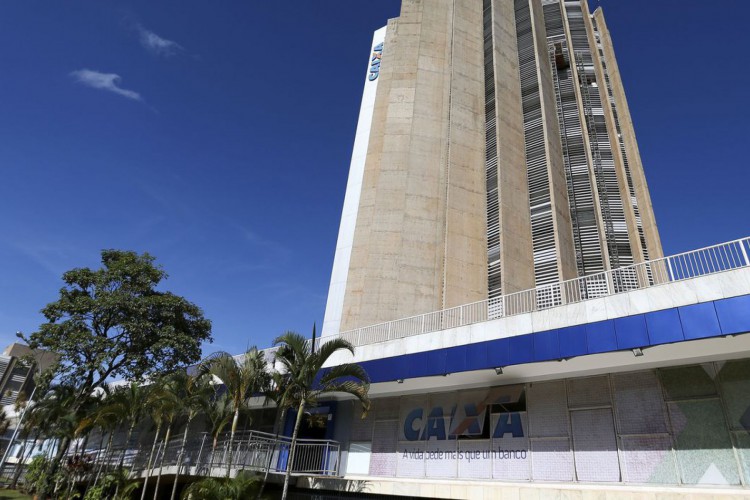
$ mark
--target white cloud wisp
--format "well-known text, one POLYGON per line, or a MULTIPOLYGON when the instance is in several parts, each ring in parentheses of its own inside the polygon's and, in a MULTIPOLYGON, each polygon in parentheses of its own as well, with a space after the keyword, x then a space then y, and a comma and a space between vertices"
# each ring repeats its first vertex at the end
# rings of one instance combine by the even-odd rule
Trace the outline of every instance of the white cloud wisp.
POLYGON ((182 46, 176 42, 161 37, 155 33, 147 29, 141 25, 136 26, 141 44, 148 51, 155 55, 165 57, 170 57, 175 55, 183 50, 182 46))
POLYGON ((71 71, 70 76, 74 78, 78 83, 92 88, 109 91, 132 100, 142 101, 141 95, 134 91, 121 88, 118 84, 122 78, 118 75, 113 73, 103 73, 98 71, 86 69, 71 71))

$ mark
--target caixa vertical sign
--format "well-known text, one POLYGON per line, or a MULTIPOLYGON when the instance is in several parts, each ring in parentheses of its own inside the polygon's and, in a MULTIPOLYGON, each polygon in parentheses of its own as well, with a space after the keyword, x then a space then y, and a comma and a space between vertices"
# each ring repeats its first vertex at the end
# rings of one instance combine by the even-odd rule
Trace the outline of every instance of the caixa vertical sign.
POLYGON ((373 81, 377 79, 379 75, 381 61, 383 48, 383 43, 381 42, 373 47, 373 50, 370 63, 370 68, 368 77, 369 81, 373 81))

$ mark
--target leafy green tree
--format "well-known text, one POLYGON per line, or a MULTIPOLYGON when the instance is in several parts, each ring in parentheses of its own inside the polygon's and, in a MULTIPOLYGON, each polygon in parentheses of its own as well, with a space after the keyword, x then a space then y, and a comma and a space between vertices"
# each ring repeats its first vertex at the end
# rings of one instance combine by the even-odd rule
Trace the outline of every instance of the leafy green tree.
POLYGON ((247 408, 250 400, 255 395, 267 393, 270 384, 271 376, 263 353, 253 347, 246 352, 239 361, 227 353, 217 353, 211 356, 203 365, 202 369, 209 372, 221 381, 226 388, 227 394, 234 410, 228 452, 227 477, 229 477, 233 458, 233 445, 240 414, 243 410, 247 408))
POLYGON ((282 500, 287 498, 290 475, 293 469, 298 431, 306 408, 313 408, 317 406, 322 395, 333 393, 342 393, 351 394, 359 400, 363 407, 363 418, 369 409, 370 401, 368 396, 369 386, 369 378, 362 367, 354 363, 346 363, 323 369, 324 364, 337 351, 346 350, 353 354, 355 348, 348 342, 339 338, 328 341, 315 350, 313 342, 309 342, 303 336, 293 332, 289 332, 275 339, 274 344, 280 346, 276 353, 276 362, 282 365, 280 384, 284 384, 280 389, 282 394, 279 399, 281 404, 292 408, 296 407, 297 412, 286 470, 282 500))
POLYGON ((139 254, 130 251, 104 250, 101 255, 102 267, 98 269, 76 268, 63 274, 64 287, 60 290, 59 298, 42 309, 46 322, 26 340, 32 349, 42 348, 57 353, 60 357, 56 375, 64 383, 77 387, 79 395, 86 395, 112 378, 120 378, 137 381, 199 361, 202 342, 211 340, 211 322, 203 317, 201 309, 184 298, 156 288, 168 276, 149 253, 139 254))

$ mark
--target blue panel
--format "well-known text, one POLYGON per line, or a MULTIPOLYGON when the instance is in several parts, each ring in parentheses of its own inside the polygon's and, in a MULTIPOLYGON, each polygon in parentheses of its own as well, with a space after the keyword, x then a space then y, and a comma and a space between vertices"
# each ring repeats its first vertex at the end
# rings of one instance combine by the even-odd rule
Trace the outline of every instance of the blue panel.
POLYGON ((438 349, 440 350, 428 351, 428 365, 429 375, 443 375, 448 372, 446 372, 446 367, 447 349, 438 349))
POLYGON ((618 350, 616 336, 614 328, 614 322, 610 320, 603 321, 585 324, 588 350, 590 354, 613 351, 618 350))
POLYGON ((419 352, 408 355, 408 371, 409 375, 408 378, 424 377, 433 374, 429 366, 429 352, 419 352))
POLYGON ((509 345, 510 343, 508 339, 500 339, 486 343, 487 349, 487 363, 492 367, 500 367, 510 364, 509 351, 509 345))
POLYGON ((370 378, 370 382, 376 383, 377 382, 387 382, 392 380, 396 380, 397 376, 389 369, 389 362, 395 358, 386 358, 384 359, 379 359, 371 361, 365 361, 360 364, 370 378))
POLYGON ((532 335, 533 339, 534 357, 534 361, 542 361, 560 358, 560 348, 558 334, 558 330, 551 330, 549 331, 539 332, 532 335))
POLYGON ((527 335, 522 335, 511 337, 509 339, 509 363, 510 365, 534 362, 533 342, 533 336, 529 334, 527 335))
POLYGON ((572 326, 574 327, 561 328, 558 333, 560 348, 560 356, 563 358, 573 357, 588 354, 586 335, 586 330, 584 325, 572 326))
MULTIPOLYGON (((466 366, 468 371, 474 370, 491 368, 496 367, 492 363, 488 361, 489 342, 480 342, 482 343, 471 344, 464 346, 466 349, 466 366)), ((506 347, 505 352, 506 364, 507 362, 507 344, 506 347)), ((498 366, 503 366, 500 363, 498 366)))
POLYGON ((467 346, 463 345, 447 349, 446 350, 446 355, 445 368, 447 373, 455 373, 465 371, 467 370, 467 362, 466 358, 467 346))
POLYGON ((402 370, 397 369, 400 366, 405 365, 405 360, 403 356, 388 358, 364 362, 361 365, 368 375, 372 383, 391 381, 396 380, 399 378, 404 378, 407 374, 402 370))
POLYGON ((715 307, 723 335, 750 332, 750 295, 743 296, 715 301, 715 307))
POLYGON ((618 348, 621 349, 631 349, 637 347, 644 347, 650 344, 644 315, 640 314, 638 315, 630 316, 614 319, 614 323, 618 348))
POLYGON ((721 336, 721 330, 713 302, 705 302, 693 305, 679 307, 678 309, 684 335, 686 340, 710 337, 721 336))
POLYGON ((392 380, 405 379, 409 377, 410 365, 410 356, 405 355, 388 358, 386 368, 389 371, 388 380, 392 380))
POLYGON ((652 312, 645 314, 649 338, 652 345, 676 342, 684 340, 681 324, 677 308, 652 312))

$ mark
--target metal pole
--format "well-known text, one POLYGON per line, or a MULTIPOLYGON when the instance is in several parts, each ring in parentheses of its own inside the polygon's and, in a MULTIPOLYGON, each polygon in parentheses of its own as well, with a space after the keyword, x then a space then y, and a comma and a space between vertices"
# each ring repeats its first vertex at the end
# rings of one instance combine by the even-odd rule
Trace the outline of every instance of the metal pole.
POLYGON ((739 243, 744 259, 744 263, 746 267, 747 266, 750 265, 750 260, 748 259, 748 255, 746 249, 745 250, 745 245, 743 240, 740 240, 739 243))
POLYGON ((203 436, 203 437, 195 463, 196 471, 197 473, 198 468, 200 465, 200 460, 204 446, 207 435, 204 431, 203 436))
POLYGON ((667 257, 666 259, 668 266, 669 274, 668 279, 669 277, 668 281, 675 281, 676 279, 672 265, 671 258, 667 257))

